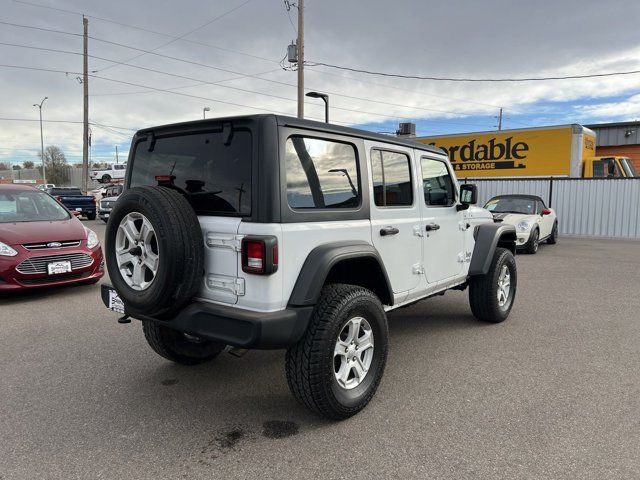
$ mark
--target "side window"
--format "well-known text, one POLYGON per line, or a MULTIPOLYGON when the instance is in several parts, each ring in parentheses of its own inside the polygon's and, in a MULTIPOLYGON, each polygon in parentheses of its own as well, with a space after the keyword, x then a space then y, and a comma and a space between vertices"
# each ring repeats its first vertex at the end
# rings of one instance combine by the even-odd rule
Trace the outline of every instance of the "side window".
POLYGON ((452 206, 455 202, 455 189, 453 181, 446 166, 445 162, 422 157, 421 160, 424 197, 426 205, 433 206, 452 206))
POLYGON ((603 178, 605 177, 605 173, 604 162, 603 162, 599 160, 595 160, 594 162, 593 160, 593 177, 596 178, 603 178))
POLYGON ((114 169, 119 170, 123 170, 127 167, 124 165, 116 164, 118 165, 114 165, 114 169))
POLYGON ((413 190, 410 169, 410 160, 407 154, 383 150, 373 149, 371 152, 371 161, 373 177, 374 197, 375 205, 384 207, 403 206, 411 206, 413 203, 413 190))
POLYGON ((357 208, 360 204, 360 181, 355 147, 351 144, 334 141, 296 136, 287 139, 285 150, 287 189, 287 198, 289 206, 296 209, 349 208, 357 208))

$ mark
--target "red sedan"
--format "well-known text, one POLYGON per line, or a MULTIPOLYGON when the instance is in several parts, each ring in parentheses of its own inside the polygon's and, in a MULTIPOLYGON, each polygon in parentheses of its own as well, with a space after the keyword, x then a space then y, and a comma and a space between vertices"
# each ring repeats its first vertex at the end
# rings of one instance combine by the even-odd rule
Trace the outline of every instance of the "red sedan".
POLYGON ((93 231, 84 227, 82 223, 48 194, 28 186, 20 185, 0 185, 0 292, 22 289, 77 283, 96 283, 104 274, 104 260, 98 237, 93 231))

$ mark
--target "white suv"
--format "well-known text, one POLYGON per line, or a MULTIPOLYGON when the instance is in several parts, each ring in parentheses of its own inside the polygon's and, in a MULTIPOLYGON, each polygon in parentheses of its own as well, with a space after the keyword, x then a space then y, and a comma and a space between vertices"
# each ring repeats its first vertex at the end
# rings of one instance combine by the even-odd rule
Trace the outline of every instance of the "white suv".
POLYGON ((235 349, 286 349, 286 378, 295 397, 310 409, 329 418, 342 419, 359 412, 373 396, 384 370, 388 349, 387 312, 448 290, 469 288, 472 313, 482 321, 499 322, 507 319, 516 293, 515 227, 495 222, 489 212, 474 206, 476 194, 474 185, 458 186, 449 161, 441 150, 411 141, 338 126, 273 115, 261 115, 200 121, 145 129, 134 135, 125 189, 112 210, 106 229, 106 259, 113 286, 103 285, 102 299, 109 308, 124 314, 120 321, 126 323, 129 316, 141 320, 147 341, 160 356, 185 365, 211 360, 228 345, 235 349))

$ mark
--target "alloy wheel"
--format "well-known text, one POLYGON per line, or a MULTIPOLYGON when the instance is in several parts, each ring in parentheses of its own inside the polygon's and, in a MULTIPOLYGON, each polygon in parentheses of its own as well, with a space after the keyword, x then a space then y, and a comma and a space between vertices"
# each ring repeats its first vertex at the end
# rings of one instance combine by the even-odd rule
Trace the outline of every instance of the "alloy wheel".
POLYGON ((374 348, 374 338, 372 328, 365 318, 361 317, 354 317, 347 321, 341 330, 335 344, 333 361, 335 378, 339 386, 345 389, 349 390, 354 388, 361 384, 370 369, 373 358, 374 348))

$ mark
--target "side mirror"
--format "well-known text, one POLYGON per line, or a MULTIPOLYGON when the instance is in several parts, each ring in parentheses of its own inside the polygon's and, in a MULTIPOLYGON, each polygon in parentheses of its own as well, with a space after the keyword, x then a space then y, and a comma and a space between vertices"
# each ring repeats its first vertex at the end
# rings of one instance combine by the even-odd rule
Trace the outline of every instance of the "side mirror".
POLYGON ((541 214, 542 216, 549 215, 551 214, 551 210, 547 208, 543 208, 541 212, 541 214))
POLYGON ((464 210, 469 208, 469 206, 477 203, 477 186, 473 184, 462 184, 460 187, 460 205, 458 206, 458 210, 464 210))

